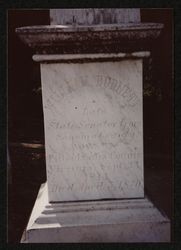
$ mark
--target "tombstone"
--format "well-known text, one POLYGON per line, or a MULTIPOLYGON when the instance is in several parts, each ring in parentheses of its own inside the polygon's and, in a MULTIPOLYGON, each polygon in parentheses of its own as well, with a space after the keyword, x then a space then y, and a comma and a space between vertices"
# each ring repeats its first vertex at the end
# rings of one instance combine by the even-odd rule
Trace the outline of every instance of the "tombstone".
POLYGON ((160 212, 144 194, 143 135, 143 59, 150 56, 149 48, 159 37, 163 28, 163 24, 147 23, 140 23, 138 10, 130 9, 127 18, 120 18, 121 9, 94 9, 90 11, 84 10, 50 10, 52 26, 45 26, 23 27, 16 30, 21 40, 35 50, 33 61, 40 62, 44 118, 47 183, 41 186, 28 224, 21 242, 26 243, 40 242, 44 243, 63 242, 170 242, 170 220, 160 212), (134 14, 134 20, 129 18, 131 10, 134 14))

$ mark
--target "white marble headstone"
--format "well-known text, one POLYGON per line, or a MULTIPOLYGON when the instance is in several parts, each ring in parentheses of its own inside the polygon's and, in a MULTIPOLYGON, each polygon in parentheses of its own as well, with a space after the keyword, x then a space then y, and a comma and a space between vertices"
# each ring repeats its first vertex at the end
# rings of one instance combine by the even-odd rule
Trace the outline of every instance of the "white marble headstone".
POLYGON ((144 197, 143 160, 143 134, 142 101, 142 59, 131 60, 125 59, 117 62, 62 63, 55 63, 41 64, 41 68, 45 133, 46 163, 49 198, 50 201, 64 201, 127 198, 144 197))

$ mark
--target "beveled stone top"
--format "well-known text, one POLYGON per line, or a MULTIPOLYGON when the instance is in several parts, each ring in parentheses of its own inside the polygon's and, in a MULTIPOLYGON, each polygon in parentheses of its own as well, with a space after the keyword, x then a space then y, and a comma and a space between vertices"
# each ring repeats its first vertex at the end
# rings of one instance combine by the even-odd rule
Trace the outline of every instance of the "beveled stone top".
POLYGON ((17 33, 50 33, 54 32, 58 33, 62 32, 66 33, 69 32, 98 31, 105 31, 122 30, 120 31, 127 30, 144 30, 142 29, 151 30, 159 30, 163 28, 163 24, 157 23, 123 23, 121 24, 111 24, 83 25, 45 25, 33 26, 29 26, 21 27, 16 29, 17 33))
POLYGON ((138 47, 142 46, 147 41, 154 40, 158 38, 163 28, 163 24, 157 23, 124 23, 122 24, 89 25, 59 25, 37 26, 30 26, 17 28, 16 31, 22 41, 27 44, 32 48, 39 52, 45 54, 50 52, 53 53, 61 52, 62 53, 68 53, 73 51, 73 53, 88 52, 101 52, 106 50, 108 52, 112 51, 116 52, 130 49, 130 43, 135 52, 135 46, 138 47), (136 41, 137 45, 134 44, 136 41))

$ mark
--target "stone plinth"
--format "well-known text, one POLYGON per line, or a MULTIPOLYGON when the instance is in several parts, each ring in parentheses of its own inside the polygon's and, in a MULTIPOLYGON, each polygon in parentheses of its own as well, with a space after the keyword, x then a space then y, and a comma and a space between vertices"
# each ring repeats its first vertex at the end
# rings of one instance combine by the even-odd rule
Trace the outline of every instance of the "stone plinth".
POLYGON ((88 242, 151 242, 170 242, 170 223, 168 219, 159 212, 147 198, 139 199, 133 199, 105 201, 98 201, 63 203, 52 204, 48 202, 47 189, 47 185, 42 185, 40 190, 27 227, 22 238, 21 243, 65 243, 88 242))
POLYGON ((36 54, 32 57, 35 61, 40 62, 42 87, 44 119, 47 180, 47 188, 41 189, 31 217, 25 233, 25 239, 21 242, 162 242, 170 240, 170 227, 168 219, 160 213, 144 195, 143 136, 143 103, 142 98, 143 78, 143 59, 151 54, 146 49, 145 44, 158 38, 164 25, 158 24, 121 24, 119 25, 70 26, 56 26, 24 27, 17 30, 22 40, 36 50, 36 54), (136 42, 140 45, 135 49, 136 42))

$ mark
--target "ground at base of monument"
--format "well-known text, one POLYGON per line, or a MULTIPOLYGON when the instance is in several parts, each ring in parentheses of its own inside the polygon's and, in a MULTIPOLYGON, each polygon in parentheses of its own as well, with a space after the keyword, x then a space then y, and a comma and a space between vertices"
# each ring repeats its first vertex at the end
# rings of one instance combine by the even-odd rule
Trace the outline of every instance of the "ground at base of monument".
POLYGON ((23 243, 59 243, 68 242, 72 243, 81 242, 170 242, 170 220, 158 210, 147 198, 141 199, 135 199, 115 200, 74 202, 50 203, 48 201, 48 196, 47 183, 41 185, 29 222, 20 242, 23 243))

